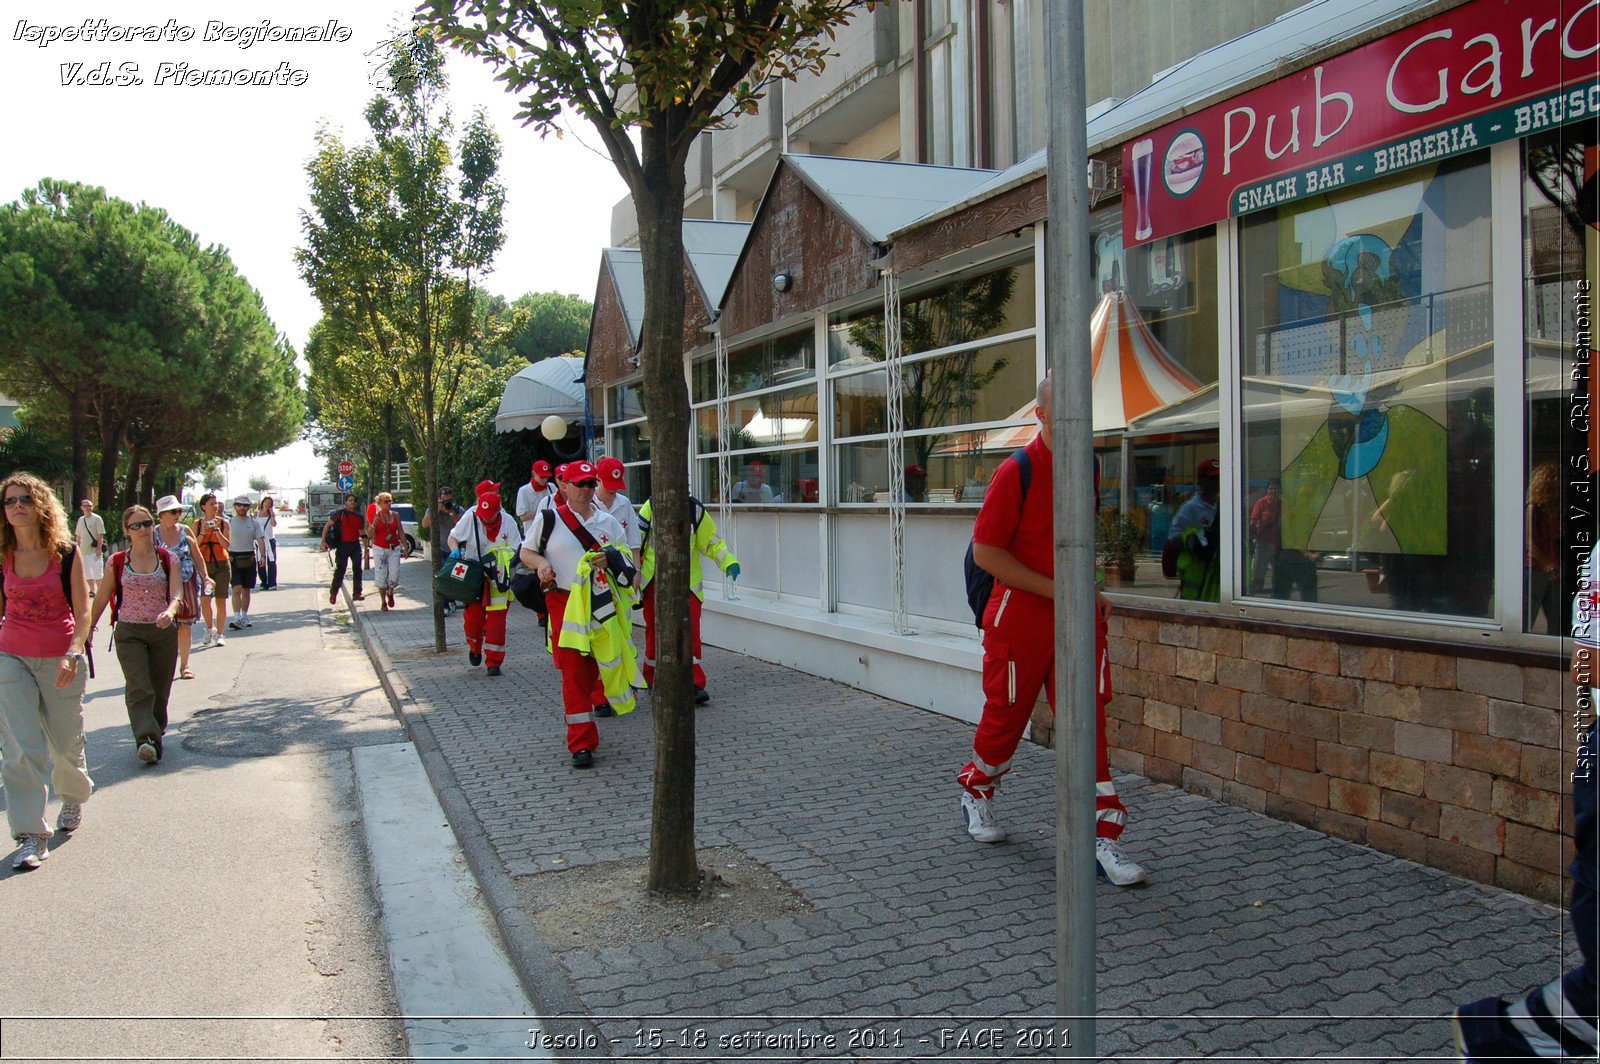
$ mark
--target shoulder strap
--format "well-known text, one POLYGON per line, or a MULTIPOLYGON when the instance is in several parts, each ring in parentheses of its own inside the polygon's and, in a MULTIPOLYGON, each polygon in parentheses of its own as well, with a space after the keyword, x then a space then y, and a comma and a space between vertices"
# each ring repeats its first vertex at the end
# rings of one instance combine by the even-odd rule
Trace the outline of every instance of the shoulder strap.
POLYGON ((70 607, 72 603, 72 584, 71 575, 73 562, 78 550, 75 545, 68 545, 60 554, 60 573, 63 592, 70 607))
POLYGON ((536 520, 540 521, 542 525, 542 530, 539 537, 537 554, 545 556, 556 518, 553 507, 543 507, 536 516, 536 520))
POLYGON ((1012 458, 1016 463, 1019 469, 1020 487, 1019 506, 1024 501, 1031 486, 1032 469, 1031 464, 1031 459, 1025 448, 1019 448, 1013 453, 1012 458))
POLYGON ((122 576, 127 557, 127 550, 117 552, 112 556, 110 566, 113 579, 113 594, 111 604, 111 624, 116 625, 122 598, 122 576))
POLYGON ((578 520, 564 501, 556 505, 557 514, 583 547, 587 551, 597 550, 600 546, 593 536, 578 520))

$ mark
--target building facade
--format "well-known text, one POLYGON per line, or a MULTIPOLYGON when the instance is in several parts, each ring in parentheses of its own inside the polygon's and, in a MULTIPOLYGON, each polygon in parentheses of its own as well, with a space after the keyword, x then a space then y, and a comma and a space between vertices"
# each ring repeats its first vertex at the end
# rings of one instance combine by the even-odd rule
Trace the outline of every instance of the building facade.
MULTIPOLYGON (((1600 5, 1569 0, 1356 3, 1323 0, 1286 12, 1255 4, 1256 27, 1174 65, 1148 85, 1090 109, 1095 278, 1094 419, 1103 472, 1099 502, 1116 605, 1110 743, 1121 767, 1476 878, 1553 898, 1568 856, 1560 828, 1577 729, 1593 719, 1564 677, 1577 568, 1595 533, 1587 364, 1597 239, 1600 5), (1198 463, 1220 460, 1220 591, 1215 602, 1178 602, 1159 561, 1177 508, 1195 492, 1198 463)), ((880 6, 873 39, 897 57, 900 159, 820 158, 780 150, 742 225, 702 222, 684 264, 697 295, 683 349, 697 425, 693 481, 743 560, 742 580, 706 602, 707 640, 968 720, 978 715, 980 651, 958 571, 993 466, 1032 435, 1031 393, 1044 368, 1046 206, 1037 91, 1013 109, 975 102, 979 3, 880 6), (967 70, 966 87, 918 95, 946 69, 967 70), (961 33, 918 33, 951 7, 961 33)), ((643 296, 602 271, 589 373, 611 419, 607 447, 627 461, 634 493, 648 495, 648 435, 622 337, 643 296)), ((1128 28, 1092 6, 1090 55, 1115 54, 1128 28)), ((1043 85, 1033 53, 1017 44, 1009 75, 987 83, 1043 85)), ((997 37, 1038 14, 1025 3, 1006 3, 997 37)))

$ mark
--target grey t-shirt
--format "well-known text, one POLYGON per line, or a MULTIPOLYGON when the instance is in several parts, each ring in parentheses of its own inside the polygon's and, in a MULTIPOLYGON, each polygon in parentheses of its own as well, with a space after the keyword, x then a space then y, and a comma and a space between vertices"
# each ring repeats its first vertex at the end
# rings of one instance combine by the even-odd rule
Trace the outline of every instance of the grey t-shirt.
POLYGON ((238 517, 230 515, 228 519, 230 534, 229 550, 231 554, 254 554, 256 542, 260 536, 260 529, 253 516, 238 517))

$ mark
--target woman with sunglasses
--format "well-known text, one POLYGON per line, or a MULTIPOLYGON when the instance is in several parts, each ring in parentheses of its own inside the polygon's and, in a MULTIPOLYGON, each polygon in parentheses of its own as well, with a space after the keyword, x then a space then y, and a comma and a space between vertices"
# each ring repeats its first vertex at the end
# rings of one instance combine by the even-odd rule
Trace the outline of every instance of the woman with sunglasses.
POLYGON ((50 833, 44 818, 48 796, 45 774, 63 803, 57 823, 58 830, 69 832, 81 825, 83 806, 94 788, 86 769, 82 700, 87 674, 84 646, 88 638, 89 588, 61 505, 44 481, 20 471, 0 482, 0 613, 5 616, 0 628, 0 779, 4 788, 10 832, 21 845, 11 861, 15 870, 35 869, 47 857, 50 833))
POLYGON ((198 540, 191 528, 180 520, 184 507, 175 496, 169 495, 157 500, 158 523, 155 540, 178 560, 187 613, 191 613, 191 619, 178 621, 179 678, 194 679, 196 675, 189 667, 192 639, 193 616, 198 614, 199 604, 214 593, 213 583, 206 574, 198 540), (188 602, 192 590, 194 603, 188 602))
POLYGON ((156 543, 155 520, 144 506, 135 504, 124 511, 122 523, 132 546, 113 555, 95 598, 89 622, 91 636, 106 605, 111 605, 115 649, 124 674, 126 705, 139 759, 149 765, 162 757, 162 738, 168 722, 168 704, 179 653, 179 636, 175 618, 182 605, 181 567, 172 554, 156 543))

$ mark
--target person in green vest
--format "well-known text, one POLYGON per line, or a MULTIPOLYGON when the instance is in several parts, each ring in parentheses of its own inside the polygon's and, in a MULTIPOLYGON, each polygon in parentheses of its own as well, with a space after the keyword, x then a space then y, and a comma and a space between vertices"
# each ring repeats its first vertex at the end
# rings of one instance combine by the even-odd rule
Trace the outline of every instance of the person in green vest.
MULTIPOLYGON (((740 566, 737 558, 721 537, 704 504, 691 496, 689 500, 691 512, 692 546, 690 557, 690 619, 693 666, 694 702, 699 705, 709 702, 706 676, 702 667, 701 617, 703 596, 701 556, 707 557, 734 580, 740 576, 740 566)), ((646 684, 653 684, 656 646, 653 580, 655 569, 655 555, 651 533, 651 501, 646 501, 638 515, 642 538, 639 568, 643 593, 640 605, 644 612, 646 629, 644 662, 641 670, 646 684)))
POLYGON ((1198 490, 1179 509, 1173 519, 1168 538, 1182 542, 1177 564, 1180 583, 1179 598, 1215 602, 1220 601, 1220 511, 1219 506, 1220 464, 1215 458, 1199 462, 1196 471, 1198 490))

